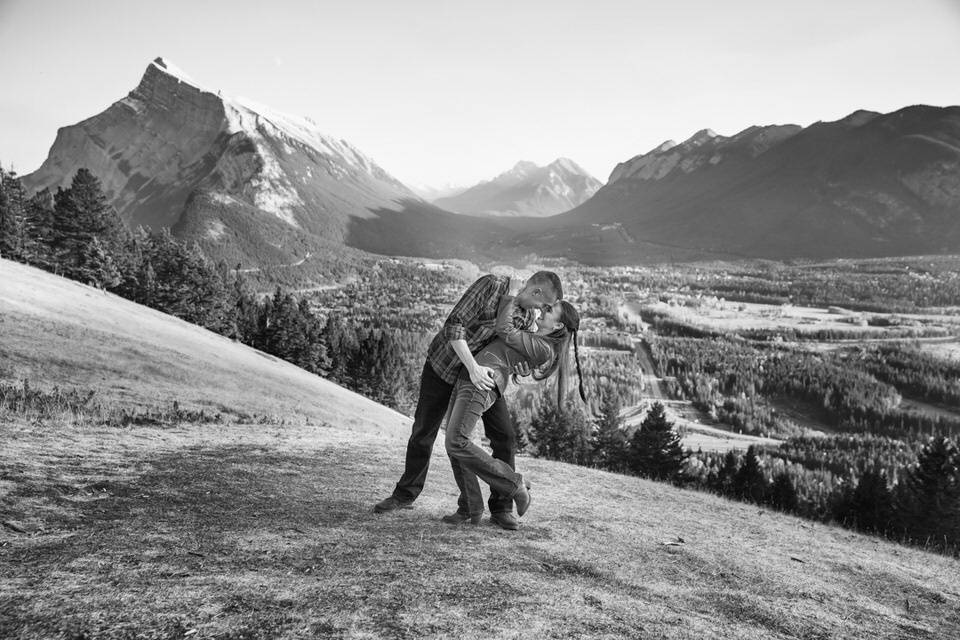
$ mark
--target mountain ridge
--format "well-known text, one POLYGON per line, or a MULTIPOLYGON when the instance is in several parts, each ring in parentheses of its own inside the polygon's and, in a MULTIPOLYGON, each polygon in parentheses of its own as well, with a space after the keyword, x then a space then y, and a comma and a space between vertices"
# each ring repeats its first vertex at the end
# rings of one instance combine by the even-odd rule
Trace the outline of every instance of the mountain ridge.
POLYGON ((589 199, 601 186, 600 182, 572 160, 561 157, 542 167, 530 161, 520 160, 511 169, 453 195, 434 200, 433 204, 444 209, 468 215, 548 217, 567 211, 589 199))
POLYGON ((615 167, 609 182, 584 204, 554 219, 556 226, 547 240, 532 230, 521 230, 513 242, 546 256, 562 255, 590 262, 611 264, 678 259, 875 257, 960 252, 960 108, 914 105, 884 115, 861 110, 833 122, 818 122, 803 128, 793 125, 752 126, 730 137, 697 135, 678 145, 666 143, 615 167))

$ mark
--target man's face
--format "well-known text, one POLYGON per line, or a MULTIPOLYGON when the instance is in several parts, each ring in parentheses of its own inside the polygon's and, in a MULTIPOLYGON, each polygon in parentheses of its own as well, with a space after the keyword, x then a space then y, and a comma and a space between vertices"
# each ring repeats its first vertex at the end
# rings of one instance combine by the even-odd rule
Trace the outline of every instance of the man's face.
POLYGON ((539 309, 545 311, 557 303, 557 298, 551 287, 545 285, 530 283, 528 282, 518 294, 515 302, 524 310, 539 309))

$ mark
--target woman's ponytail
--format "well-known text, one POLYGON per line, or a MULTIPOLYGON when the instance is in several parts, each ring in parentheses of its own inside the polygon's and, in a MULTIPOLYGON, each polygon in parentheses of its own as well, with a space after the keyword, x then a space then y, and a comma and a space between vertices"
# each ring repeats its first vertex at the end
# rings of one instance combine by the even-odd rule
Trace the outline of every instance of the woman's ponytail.
POLYGON ((578 388, 581 399, 585 404, 586 402, 585 394, 583 384, 581 367, 579 357, 578 344, 578 330, 574 330, 572 333, 572 339, 574 347, 575 360, 578 378, 578 388))
POLYGON ((561 412, 570 368, 568 351, 571 340, 574 345, 574 355, 578 378, 578 389, 581 400, 586 403, 577 339, 580 322, 579 314, 573 306, 567 301, 561 301, 563 312, 561 319, 562 325, 546 337, 552 343, 554 351, 554 358, 550 365, 540 370, 534 372, 533 379, 542 380, 557 372, 558 376, 557 393, 557 409, 561 412))

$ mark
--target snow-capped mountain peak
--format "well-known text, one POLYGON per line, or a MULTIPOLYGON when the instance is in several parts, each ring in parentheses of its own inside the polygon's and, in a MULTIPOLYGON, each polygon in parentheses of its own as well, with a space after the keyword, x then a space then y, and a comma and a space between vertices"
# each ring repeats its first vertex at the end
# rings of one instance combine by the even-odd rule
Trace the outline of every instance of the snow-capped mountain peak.
POLYGON ((368 218, 376 211, 395 210, 399 202, 416 198, 412 192, 348 142, 321 132, 314 121, 292 116, 247 99, 228 97, 201 84, 167 58, 153 59, 135 89, 101 113, 75 125, 61 128, 45 163, 24 181, 33 190, 67 185, 78 167, 87 167, 97 175, 116 210, 133 225, 174 229, 176 233, 230 246, 217 251, 233 258, 252 257, 285 260, 287 238, 292 251, 319 241, 344 242, 349 235, 353 218, 368 218))
POLYGON ((170 61, 162 57, 157 57, 152 61, 150 66, 154 67, 166 74, 178 79, 182 82, 189 84, 199 89, 206 90, 206 89, 185 72, 170 61))
POLYGON ((544 216, 555 215, 569 210, 587 200, 600 188, 601 184, 570 158, 559 158, 542 168, 531 161, 520 161, 510 170, 500 174, 491 180, 482 182, 456 195, 435 200, 434 204, 452 211, 468 214, 524 216, 544 216))

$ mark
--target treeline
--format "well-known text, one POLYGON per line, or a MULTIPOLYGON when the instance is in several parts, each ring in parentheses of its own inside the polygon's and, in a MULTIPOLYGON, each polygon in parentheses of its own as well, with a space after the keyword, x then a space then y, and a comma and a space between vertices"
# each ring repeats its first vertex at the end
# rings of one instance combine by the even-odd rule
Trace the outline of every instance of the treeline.
POLYGON ((272 296, 260 297, 249 287, 237 270, 210 261, 197 244, 188 246, 172 236, 168 230, 153 234, 141 228, 130 232, 105 198, 98 179, 85 169, 79 169, 68 188, 61 188, 51 195, 46 189, 27 199, 16 176, 0 169, 0 255, 97 287, 196 324, 276 356, 394 408, 410 411, 419 374, 410 352, 422 352, 422 337, 351 320, 343 320, 333 314, 324 319, 304 300, 299 300, 277 288, 272 296))
POLYGON ((809 519, 836 524, 912 544, 919 544, 957 555, 960 550, 960 451, 953 440, 942 436, 928 439, 921 448, 890 438, 856 435, 791 440, 779 447, 749 447, 746 452, 710 453, 683 451, 677 431, 667 419, 662 405, 655 402, 640 425, 632 431, 624 429, 615 392, 605 395, 601 411, 592 418, 580 405, 568 400, 563 411, 556 410, 555 402, 543 402, 543 410, 532 418, 524 439, 531 453, 541 457, 674 483, 682 487, 709 491, 728 498, 765 506, 809 519))
POLYGON ((748 433, 763 435, 794 435, 782 415, 776 412, 768 400, 773 397, 782 396, 801 402, 831 427, 843 431, 911 438, 941 434, 960 433, 960 420, 939 416, 935 417, 899 410, 901 396, 896 387, 879 380, 866 371, 850 366, 832 356, 785 349, 772 346, 754 346, 741 341, 720 338, 712 340, 658 337, 650 340, 653 359, 660 374, 675 379, 671 384, 673 392, 694 402, 696 406, 718 420, 748 433))
POLYGON ((812 265, 790 265, 770 264, 751 271, 727 272, 703 271, 685 279, 692 290, 707 291, 731 301, 778 303, 786 302, 799 305, 826 306, 834 305, 862 311, 887 312, 909 312, 928 307, 957 306, 960 302, 960 272, 955 257, 929 257, 905 261, 897 259, 812 265))
POLYGON ((861 348, 856 354, 848 357, 848 364, 853 367, 861 368, 879 380, 895 386, 908 397, 934 403, 939 403, 960 409, 960 363, 948 361, 923 352, 918 348, 901 344, 892 344, 861 348))
POLYGON ((868 319, 865 326, 851 324, 851 329, 825 328, 806 330, 786 327, 766 328, 744 328, 728 331, 704 325, 679 320, 666 311, 644 307, 642 311, 643 320, 649 323, 656 334, 671 337, 709 338, 727 336, 734 334, 746 339, 757 341, 803 341, 826 342, 852 340, 865 340, 881 338, 890 339, 907 339, 937 337, 945 337, 951 335, 950 328, 940 326, 908 325, 894 326, 882 319, 868 319), (874 328, 882 326, 886 328, 874 328))
POLYGON ((653 404, 641 424, 629 434, 623 429, 620 404, 617 393, 610 391, 602 394, 600 410, 594 415, 587 413, 579 401, 567 400, 562 410, 557 408, 555 396, 547 391, 544 395, 548 398, 524 430, 523 442, 528 443, 530 452, 539 457, 661 480, 674 480, 679 478, 689 453, 682 450, 679 436, 667 419, 663 405, 659 403, 653 404))
POLYGON ((442 320, 443 311, 452 306, 462 292, 464 284, 452 269, 443 265, 429 269, 425 265, 396 258, 382 258, 357 273, 354 277, 340 286, 320 290, 311 294, 311 300, 318 305, 335 311, 344 317, 363 322, 376 322, 381 326, 419 332, 437 331, 442 320))
POLYGON ((731 498, 747 501, 811 519, 833 523, 907 543, 924 545, 955 554, 960 553, 960 451, 953 440, 939 435, 930 439, 916 453, 902 442, 848 439, 833 442, 828 438, 819 442, 788 443, 779 448, 749 448, 745 454, 693 454, 679 481, 731 498), (863 449, 872 450, 881 454, 873 461, 863 449), (840 455, 823 455, 832 448, 840 455))

